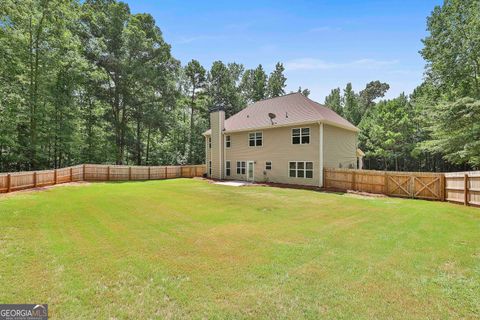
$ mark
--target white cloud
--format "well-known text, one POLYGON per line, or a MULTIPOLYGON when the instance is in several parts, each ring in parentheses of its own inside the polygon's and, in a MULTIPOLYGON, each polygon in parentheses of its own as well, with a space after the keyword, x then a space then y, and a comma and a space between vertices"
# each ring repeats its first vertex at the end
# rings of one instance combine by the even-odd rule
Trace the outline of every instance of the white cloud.
POLYGON ((295 59, 285 62, 285 66, 286 70, 290 71, 303 70, 320 70, 337 69, 348 68, 369 69, 373 69, 396 64, 400 61, 396 60, 388 60, 364 59, 360 59, 348 62, 341 63, 333 62, 329 62, 321 59, 311 58, 302 58, 300 59, 295 59))

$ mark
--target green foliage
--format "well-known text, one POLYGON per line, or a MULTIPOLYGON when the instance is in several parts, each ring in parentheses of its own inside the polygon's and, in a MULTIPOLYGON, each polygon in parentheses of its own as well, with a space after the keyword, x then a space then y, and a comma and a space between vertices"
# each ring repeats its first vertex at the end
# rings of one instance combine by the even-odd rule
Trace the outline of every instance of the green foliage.
POLYGON ((406 96, 402 93, 398 98, 386 101, 382 101, 375 105, 369 113, 369 115, 363 118, 359 126, 361 131, 359 136, 360 146, 365 152, 367 158, 381 159, 384 169, 403 170, 408 169, 408 158, 414 147, 412 138, 414 134, 414 129, 412 120, 413 116, 413 112, 412 107, 406 96))
POLYGON ((424 47, 420 52, 427 62, 427 75, 429 80, 441 89, 444 96, 448 99, 452 99, 469 96, 480 99, 480 0, 446 0, 443 5, 436 7, 427 21, 427 29, 430 33, 423 41, 424 47))
POLYGON ((235 63, 231 63, 226 65, 221 61, 215 61, 212 65, 207 77, 208 83, 207 91, 209 98, 209 107, 220 105, 224 106, 226 115, 228 117, 241 110, 245 105, 239 89, 239 83, 243 67, 235 63))
MULTIPOLYGON (((249 69, 243 72, 239 89, 243 92, 243 96, 246 102, 249 103, 255 102, 267 98, 268 91, 271 88, 267 86, 267 76, 261 64, 255 69, 249 69)), ((282 79, 280 78, 282 75, 280 69, 273 71, 272 74, 273 78, 271 80, 272 90, 275 90, 275 94, 281 92, 278 86, 281 87, 281 83, 282 79)))
POLYGON ((342 116, 343 114, 343 110, 342 99, 340 91, 340 88, 336 88, 331 90, 330 94, 325 98, 325 100, 324 104, 338 114, 342 116))
POLYGON ((451 103, 441 103, 435 106, 432 113, 433 123, 431 127, 431 135, 432 139, 425 142, 424 146, 433 152, 445 154, 445 159, 455 164, 462 164, 467 163, 473 167, 480 168, 480 100, 476 100, 471 98, 463 98, 451 103))
POLYGON ((267 87, 267 91, 268 97, 277 97, 285 94, 286 80, 286 78, 283 73, 285 69, 282 63, 278 62, 275 67, 275 69, 270 75, 268 81, 267 87))
POLYGON ((365 88, 359 94, 355 93, 350 82, 347 84, 344 90, 343 101, 343 114, 352 124, 357 125, 361 122, 362 118, 368 113, 374 104, 374 100, 378 98, 383 97, 388 90, 390 85, 381 82, 377 80, 368 83, 365 88))
POLYGON ((359 106, 358 95, 354 91, 351 83, 347 83, 345 90, 344 88, 343 101, 343 113, 346 119, 349 120, 352 124, 357 125, 360 121, 363 114, 360 110, 359 106))
POLYGON ((297 91, 298 93, 302 93, 305 97, 308 97, 310 94, 310 90, 308 88, 302 89, 300 86, 297 91))
POLYGON ((197 96, 201 95, 206 86, 206 71, 197 60, 191 60, 185 68, 185 74, 187 78, 187 92, 190 96, 190 125, 189 148, 189 152, 188 163, 199 163, 202 161, 204 153, 204 147, 203 149, 204 141, 200 138, 202 133, 195 129, 199 128, 205 129, 205 126, 198 125, 195 120, 196 112, 197 108, 201 110, 201 105, 197 105, 198 100, 203 100, 197 96))
POLYGON ((415 102, 423 117, 422 122, 425 128, 423 132, 423 140, 418 146, 417 150, 428 153, 462 169, 480 168, 478 140, 479 136, 478 129, 479 113, 478 102, 480 98, 480 2, 476 0, 448 0, 441 6, 436 7, 427 21, 428 36, 423 40, 424 47, 420 52, 427 62, 426 81, 414 93, 415 102))

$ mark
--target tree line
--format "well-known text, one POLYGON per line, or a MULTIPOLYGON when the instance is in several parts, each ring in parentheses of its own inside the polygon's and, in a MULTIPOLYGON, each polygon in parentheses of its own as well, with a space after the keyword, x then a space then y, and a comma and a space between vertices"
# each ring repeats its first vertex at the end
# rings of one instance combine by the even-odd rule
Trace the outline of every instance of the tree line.
POLYGON ((161 31, 150 14, 132 14, 127 4, 111 0, 66 1, 56 0, 28 0, 24 1, 0 0, 0 171, 41 169, 81 163, 106 163, 148 165, 165 164, 200 163, 204 162, 204 140, 200 134, 209 128, 208 107, 221 103, 227 107, 227 116, 232 115, 252 102, 285 94, 286 83, 283 65, 279 62, 268 76, 261 64, 251 71, 240 64, 215 61, 208 71, 195 59, 184 66, 172 56, 170 45, 164 41, 161 31))
POLYGON ((426 62, 424 81, 409 95, 403 93, 394 99, 381 99, 389 88, 389 84, 378 81, 373 81, 367 84, 364 90, 355 94, 350 83, 342 90, 336 87, 325 99, 325 104, 360 128, 359 146, 366 154, 365 165, 369 169, 412 171, 448 171, 480 169, 480 0, 446 0, 442 6, 435 7, 432 13, 427 19, 428 36, 422 40, 424 46, 420 53, 426 62))
MULTIPOLYGON (((227 118, 252 102, 285 94, 286 80, 283 64, 279 62, 269 75, 261 65, 251 70, 238 63, 215 61, 208 70, 194 59, 184 66, 171 54, 171 47, 164 40, 160 29, 150 14, 132 14, 127 4, 112 0, 0 0, 0 171, 30 170, 65 166, 81 163, 105 163, 145 165, 203 163, 205 149, 202 134, 209 126, 208 108, 218 104, 225 105, 227 118)), ((366 167, 372 169, 443 171, 478 168, 480 164, 480 41, 479 0, 448 0, 441 6, 436 7, 427 21, 428 36, 423 40, 424 46, 420 53, 427 62, 424 82, 410 94, 388 100, 382 99, 390 86, 380 81, 371 81, 357 94, 349 83, 344 89, 336 88, 325 98, 325 104, 360 128, 359 146, 366 154, 366 167)), ((298 88, 307 96, 310 90, 298 88)))

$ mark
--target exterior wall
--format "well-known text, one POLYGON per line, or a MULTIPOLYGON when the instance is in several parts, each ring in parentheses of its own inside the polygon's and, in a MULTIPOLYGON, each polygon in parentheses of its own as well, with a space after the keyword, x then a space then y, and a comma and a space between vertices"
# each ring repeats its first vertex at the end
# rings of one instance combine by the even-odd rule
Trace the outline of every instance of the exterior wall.
POLYGON ((296 145, 292 144, 292 128, 297 128, 300 126, 282 127, 264 130, 260 130, 263 134, 263 145, 256 147, 249 147, 249 132, 256 132, 253 130, 248 132, 232 133, 224 133, 231 136, 231 148, 225 148, 224 161, 230 160, 231 164, 231 177, 224 176, 225 179, 247 180, 247 175, 237 175, 236 170, 236 161, 255 161, 254 181, 259 182, 270 182, 290 184, 311 185, 318 186, 320 177, 319 164, 319 124, 302 125, 302 127, 310 127, 310 143, 306 145, 296 145), (309 161, 313 162, 313 178, 289 178, 289 161, 309 161), (265 165, 266 161, 272 161, 272 170, 265 170, 265 165))
MULTIPOLYGON (((210 159, 212 166, 212 172, 211 177, 217 179, 222 179, 223 177, 222 173, 223 163, 223 132, 225 117, 224 111, 220 110, 221 111, 210 112, 211 136, 212 140, 210 154, 210 159)), ((208 169, 208 162, 207 167, 208 169)))
POLYGON ((323 134, 324 142, 324 168, 351 168, 349 167, 356 168, 357 164, 356 152, 357 146, 357 137, 359 133, 324 124, 323 134))

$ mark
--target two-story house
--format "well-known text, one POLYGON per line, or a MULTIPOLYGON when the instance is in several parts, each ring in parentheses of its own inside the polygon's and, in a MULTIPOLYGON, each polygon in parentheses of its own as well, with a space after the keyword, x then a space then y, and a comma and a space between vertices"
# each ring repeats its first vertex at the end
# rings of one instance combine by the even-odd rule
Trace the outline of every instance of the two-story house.
POLYGON ((330 109, 306 97, 299 92, 256 102, 226 120, 224 111, 221 106, 211 110, 210 115, 211 129, 204 133, 206 144, 207 176, 216 179, 228 179, 316 186, 323 187, 323 167, 344 168, 358 168, 357 138, 359 129, 330 109))

